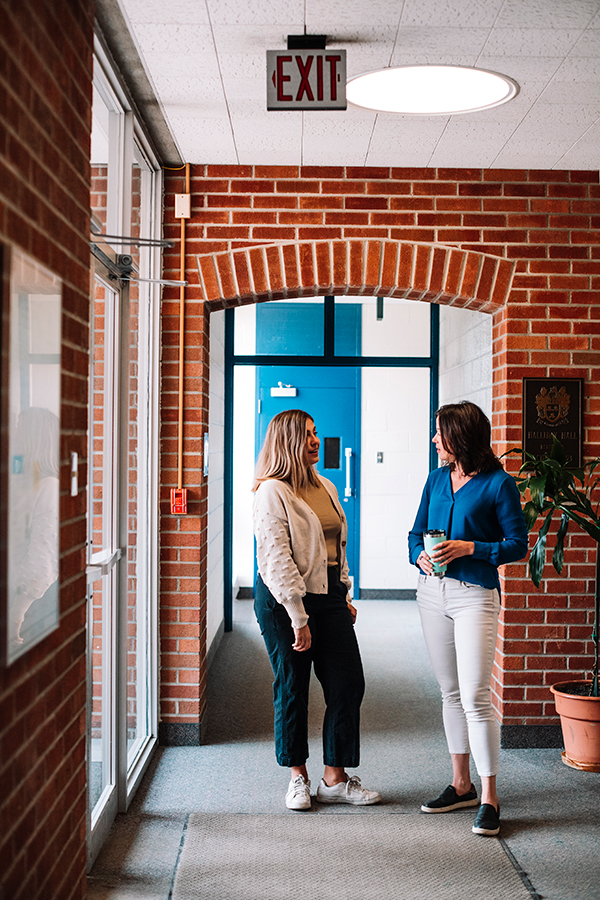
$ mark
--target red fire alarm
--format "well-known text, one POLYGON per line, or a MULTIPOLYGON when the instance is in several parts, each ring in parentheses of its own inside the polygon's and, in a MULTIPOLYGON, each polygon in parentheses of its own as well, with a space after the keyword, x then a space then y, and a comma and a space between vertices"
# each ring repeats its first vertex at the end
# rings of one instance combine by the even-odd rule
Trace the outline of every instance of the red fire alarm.
POLYGON ((171 489, 171 515, 183 515, 187 514, 187 489, 171 489))

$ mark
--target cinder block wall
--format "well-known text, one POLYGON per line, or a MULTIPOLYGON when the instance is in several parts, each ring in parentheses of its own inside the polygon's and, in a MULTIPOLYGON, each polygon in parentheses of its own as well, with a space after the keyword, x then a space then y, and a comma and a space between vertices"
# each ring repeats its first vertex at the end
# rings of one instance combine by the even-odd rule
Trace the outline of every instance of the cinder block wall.
MULTIPOLYGON (((191 496, 191 514, 185 522, 168 516, 168 489, 174 485, 173 450, 175 410, 173 372, 177 307, 176 290, 167 291, 164 306, 162 533, 164 540, 161 595, 163 649, 162 722, 169 727, 196 730, 205 710, 205 664, 201 641, 192 643, 181 611, 193 609, 197 623, 205 620, 206 500, 200 471, 199 436, 206 419, 207 314, 199 286, 196 255, 280 241, 363 238, 439 243, 492 254, 518 262, 509 303, 493 317, 493 426, 496 451, 520 445, 522 377, 568 376, 585 378, 585 451, 588 457, 599 453, 600 287, 600 192, 597 172, 322 167, 192 166, 192 217, 187 226, 188 332, 186 359, 187 482, 191 496)), ((595 560, 595 549, 584 534, 573 533, 568 542, 564 577, 547 579, 538 592, 528 580, 525 563, 505 567, 504 606, 493 687, 496 706, 509 740, 544 742, 547 725, 557 725, 549 684, 585 673, 591 662, 590 624, 595 560)), ((166 177, 165 236, 177 240, 180 224, 174 220, 174 193, 186 190, 179 172, 166 177)), ((166 277, 178 277, 179 259, 176 251, 165 259, 166 277)))
POLYGON ((2 5, 0 88, 0 243, 22 249, 63 279, 60 477, 60 627, 11 666, 0 670, 0 894, 6 900, 69 900, 85 896, 86 830, 85 735, 86 672, 85 661, 85 580, 88 339, 90 256, 89 243, 89 159, 93 30, 93 6, 84 0, 22 0, 2 5), (70 498, 69 456, 75 450, 80 458, 79 496, 70 498))

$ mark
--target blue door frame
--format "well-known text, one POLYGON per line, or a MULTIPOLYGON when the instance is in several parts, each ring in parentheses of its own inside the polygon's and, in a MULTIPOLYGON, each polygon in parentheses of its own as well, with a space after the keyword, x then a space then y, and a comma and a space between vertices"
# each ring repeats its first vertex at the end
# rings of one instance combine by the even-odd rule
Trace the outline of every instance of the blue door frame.
MULTIPOLYGON (((430 426, 432 435, 435 430, 435 412, 438 408, 439 348, 439 307, 433 303, 430 308, 430 357, 391 357, 335 356, 335 297, 327 295, 324 299, 324 351, 322 356, 276 356, 264 355, 234 356, 234 309, 228 309, 225 313, 225 396, 224 491, 224 631, 231 631, 233 626, 232 567, 233 441, 233 378, 235 366, 290 366, 347 367, 351 368, 382 367, 424 368, 430 369, 430 426)), ((438 464, 435 448, 430 444, 430 470, 436 468, 438 464)))

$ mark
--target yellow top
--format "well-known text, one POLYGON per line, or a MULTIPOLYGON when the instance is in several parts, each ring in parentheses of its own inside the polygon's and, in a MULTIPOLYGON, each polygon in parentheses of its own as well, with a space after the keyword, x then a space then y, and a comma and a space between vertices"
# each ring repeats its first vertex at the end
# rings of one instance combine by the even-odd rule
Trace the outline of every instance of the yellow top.
POLYGON ((337 511, 326 488, 320 483, 318 487, 311 486, 303 492, 302 497, 319 518, 323 531, 326 543, 328 560, 328 565, 337 565, 339 561, 339 541, 341 530, 341 521, 337 511))

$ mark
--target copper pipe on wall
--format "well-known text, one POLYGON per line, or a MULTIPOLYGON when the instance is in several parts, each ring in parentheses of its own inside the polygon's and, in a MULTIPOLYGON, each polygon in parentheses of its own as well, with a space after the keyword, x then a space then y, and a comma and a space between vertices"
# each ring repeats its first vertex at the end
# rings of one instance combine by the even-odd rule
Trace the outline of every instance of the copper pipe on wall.
MULTIPOLYGON (((179 379, 178 402, 178 469, 177 484, 178 490, 182 490, 183 484, 183 429, 184 363, 185 321, 185 285, 181 284, 180 289, 180 319, 179 342, 179 379)), ((180 221, 180 281, 185 282, 186 244, 186 220, 182 217, 180 221)), ((190 194, 190 164, 186 163, 185 170, 186 188, 185 193, 190 194)))

